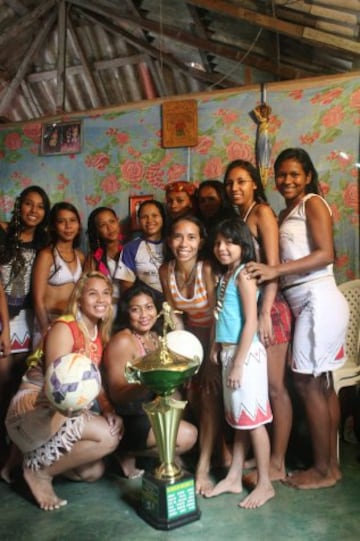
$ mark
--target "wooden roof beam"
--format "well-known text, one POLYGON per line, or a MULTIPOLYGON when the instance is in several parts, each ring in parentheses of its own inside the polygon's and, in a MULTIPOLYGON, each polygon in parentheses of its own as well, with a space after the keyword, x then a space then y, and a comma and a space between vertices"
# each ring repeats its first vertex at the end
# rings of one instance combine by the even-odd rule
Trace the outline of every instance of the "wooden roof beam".
MULTIPOLYGON (((160 51, 155 47, 151 45, 146 41, 139 39, 123 29, 123 28, 105 20, 102 18, 97 16, 93 16, 82 10, 82 15, 93 22, 101 25, 106 30, 111 33, 122 36, 125 40, 141 50, 145 53, 157 59, 160 57, 160 51)), ((177 68, 186 74, 209 84, 217 84, 220 78, 222 80, 220 87, 225 88, 229 86, 239 86, 239 84, 229 79, 225 79, 219 74, 217 75, 193 68, 179 61, 171 55, 163 52, 162 51, 161 56, 164 63, 173 68, 177 68)))
POLYGON ((68 17, 68 28, 71 41, 72 41, 73 47, 79 57, 81 64, 83 68, 84 75, 88 82, 90 99, 93 107, 96 108, 101 108, 101 101, 99 93, 96 82, 93 76, 92 69, 88 62, 83 46, 78 38, 70 17, 68 17))
MULTIPOLYGON (((126 16, 112 12, 112 13, 98 5, 94 5, 88 6, 87 0, 70 0, 74 5, 85 6, 82 12, 84 16, 91 17, 90 13, 98 13, 105 17, 101 20, 94 16, 94 21, 100 24, 108 25, 113 33, 120 32, 124 35, 126 34, 130 40, 137 40, 134 36, 123 29, 123 25, 133 24, 154 33, 193 47, 207 51, 215 55, 222 56, 236 62, 240 62, 246 51, 242 52, 231 46, 226 45, 210 40, 200 38, 191 33, 169 25, 161 25, 158 23, 144 18, 140 19, 130 16, 126 16)), ((288 66, 278 66, 273 62, 263 57, 252 54, 246 54, 245 64, 253 68, 272 73, 284 79, 294 79, 309 76, 308 72, 299 71, 288 66)), ((193 70, 199 75, 193 75, 197 78, 205 78, 200 74, 210 73, 199 70, 193 70)), ((172 62, 179 62, 171 56, 172 62)), ((150 51, 152 45, 146 44, 150 51)), ((159 55, 159 50, 155 49, 156 55, 159 55)), ((188 73, 190 68, 186 67, 188 73)), ((142 41, 141 46, 145 45, 142 41)), ((164 53, 162 55, 164 59, 164 53)))
POLYGON ((15 95, 18 87, 24 78, 29 65, 33 57, 35 56, 42 46, 56 19, 57 13, 53 12, 48 17, 45 23, 40 30, 19 67, 16 74, 2 95, 0 102, 0 115, 5 113, 5 112, 15 95))
POLYGON ((57 2, 57 0, 45 0, 31 12, 25 15, 7 30, 3 32, 0 36, 0 46, 2 47, 9 41, 17 38, 17 36, 24 32, 24 30, 34 25, 36 21, 53 8, 53 7, 57 2))
POLYGON ((295 39, 307 41, 318 46, 325 46, 331 49, 350 52, 356 55, 360 55, 360 43, 343 37, 335 36, 326 32, 301 25, 287 22, 274 17, 236 6, 222 0, 186 0, 187 3, 237 19, 244 20, 248 23, 275 32, 289 36, 295 39))

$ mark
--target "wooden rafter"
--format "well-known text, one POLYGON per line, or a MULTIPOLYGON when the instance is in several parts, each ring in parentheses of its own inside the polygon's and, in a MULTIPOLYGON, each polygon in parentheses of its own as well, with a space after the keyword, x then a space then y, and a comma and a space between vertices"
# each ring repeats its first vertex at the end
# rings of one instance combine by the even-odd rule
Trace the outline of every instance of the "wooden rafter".
POLYGON ((354 41, 343 37, 335 36, 333 34, 298 24, 290 23, 271 16, 240 7, 231 4, 222 0, 187 0, 187 3, 234 18, 241 20, 245 20, 246 22, 268 30, 289 36, 294 39, 306 41, 311 44, 315 44, 318 46, 325 46, 331 49, 360 55, 360 43, 354 41))
POLYGON ((48 17, 29 49, 25 57, 19 67, 15 76, 9 84, 1 98, 0 105, 0 115, 5 112, 15 95, 17 89, 24 78, 27 69, 32 59, 42 46, 55 21, 57 14, 53 11, 48 17))

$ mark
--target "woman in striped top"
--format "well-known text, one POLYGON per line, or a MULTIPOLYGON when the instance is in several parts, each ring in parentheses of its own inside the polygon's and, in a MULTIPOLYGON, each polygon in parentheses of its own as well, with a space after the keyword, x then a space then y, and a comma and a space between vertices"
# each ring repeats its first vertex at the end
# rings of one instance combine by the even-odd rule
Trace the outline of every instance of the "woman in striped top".
POLYGON ((182 317, 178 319, 178 328, 183 328, 195 334, 200 340, 204 349, 204 360, 198 374, 192 381, 187 390, 187 397, 198 418, 199 428, 199 446, 200 454, 196 472, 196 488, 198 493, 203 494, 213 486, 209 476, 211 459, 215 443, 218 439, 222 420, 222 406, 220 373, 209 361, 209 348, 211 340, 213 321, 213 312, 215 304, 215 278, 210 263, 202 259, 201 251, 205 241, 205 229, 201 221, 193 215, 176 218, 171 226, 168 239, 168 245, 173 258, 160 267, 160 276, 165 298, 174 309, 183 312, 182 317))

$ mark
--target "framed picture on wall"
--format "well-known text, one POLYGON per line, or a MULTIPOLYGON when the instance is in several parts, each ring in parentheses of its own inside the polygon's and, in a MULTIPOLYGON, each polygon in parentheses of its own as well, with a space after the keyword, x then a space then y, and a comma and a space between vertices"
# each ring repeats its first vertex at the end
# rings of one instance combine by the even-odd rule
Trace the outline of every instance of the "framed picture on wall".
POLYGON ((50 155, 59 155, 80 153, 82 148, 82 126, 81 121, 70 121, 68 122, 63 122, 43 123, 42 128, 40 150, 40 154, 45 156, 50 155))
POLYGON ((141 204, 145 201, 153 200, 153 195, 139 195, 135 196, 129 196, 129 209, 130 223, 130 227, 132 231, 136 231, 140 229, 140 225, 138 219, 138 210, 141 204))
POLYGON ((162 145, 164 148, 189 147, 197 145, 198 141, 198 121, 197 100, 189 99, 191 100, 181 100, 164 102, 162 106, 162 145))

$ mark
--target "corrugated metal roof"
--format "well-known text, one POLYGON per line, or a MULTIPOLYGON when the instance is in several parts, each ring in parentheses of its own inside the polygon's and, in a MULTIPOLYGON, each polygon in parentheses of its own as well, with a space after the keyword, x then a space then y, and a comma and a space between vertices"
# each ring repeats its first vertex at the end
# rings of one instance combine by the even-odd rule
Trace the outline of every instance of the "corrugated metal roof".
POLYGON ((252 1, 226 0, 0 0, 0 116, 9 121, 21 121, 131 103, 146 99, 259 83, 356 71, 360 66, 359 20, 360 0, 266 0, 252 1))

